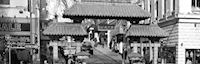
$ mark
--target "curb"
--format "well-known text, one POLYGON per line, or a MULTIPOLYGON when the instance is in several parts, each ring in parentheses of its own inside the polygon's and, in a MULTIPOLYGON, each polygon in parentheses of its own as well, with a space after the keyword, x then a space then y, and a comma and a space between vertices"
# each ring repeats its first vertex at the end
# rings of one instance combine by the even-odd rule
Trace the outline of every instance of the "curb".
POLYGON ((119 64, 120 64, 122 63, 114 59, 108 55, 102 52, 95 48, 92 48, 100 52, 110 58, 115 61, 119 64))

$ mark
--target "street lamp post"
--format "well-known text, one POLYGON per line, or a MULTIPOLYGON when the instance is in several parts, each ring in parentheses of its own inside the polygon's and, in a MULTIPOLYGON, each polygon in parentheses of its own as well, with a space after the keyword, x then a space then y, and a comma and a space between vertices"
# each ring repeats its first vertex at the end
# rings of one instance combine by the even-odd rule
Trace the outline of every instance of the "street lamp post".
POLYGON ((125 42, 126 37, 125 39, 125 34, 123 34, 123 48, 122 46, 123 50, 123 51, 122 55, 123 53, 122 60, 122 64, 125 64, 125 60, 126 58, 125 53, 126 55, 125 51, 126 45, 125 44, 126 40, 125 42))
POLYGON ((9 63, 10 64, 11 64, 11 48, 10 41, 11 37, 8 33, 6 36, 5 34, 5 38, 8 44, 9 54, 9 59, 8 57, 9 63))

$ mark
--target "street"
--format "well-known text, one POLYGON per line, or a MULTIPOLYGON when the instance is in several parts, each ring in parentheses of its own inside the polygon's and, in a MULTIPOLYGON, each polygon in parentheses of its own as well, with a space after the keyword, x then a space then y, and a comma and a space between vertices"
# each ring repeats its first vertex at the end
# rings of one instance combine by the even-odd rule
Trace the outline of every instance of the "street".
POLYGON ((94 61, 90 61, 93 62, 88 64, 98 64, 96 63, 100 64, 98 63, 105 64, 122 64, 118 62, 112 58, 109 57, 98 50, 96 49, 93 50, 94 54, 89 58, 92 59, 97 59, 94 61))

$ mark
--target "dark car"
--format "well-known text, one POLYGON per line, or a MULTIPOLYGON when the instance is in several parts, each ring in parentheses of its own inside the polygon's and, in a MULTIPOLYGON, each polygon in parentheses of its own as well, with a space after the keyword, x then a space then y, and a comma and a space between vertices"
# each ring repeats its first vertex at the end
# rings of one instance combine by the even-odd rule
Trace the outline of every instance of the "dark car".
POLYGON ((86 51, 90 53, 91 54, 93 54, 93 48, 91 44, 89 43, 91 42, 85 42, 82 44, 81 51, 86 51))

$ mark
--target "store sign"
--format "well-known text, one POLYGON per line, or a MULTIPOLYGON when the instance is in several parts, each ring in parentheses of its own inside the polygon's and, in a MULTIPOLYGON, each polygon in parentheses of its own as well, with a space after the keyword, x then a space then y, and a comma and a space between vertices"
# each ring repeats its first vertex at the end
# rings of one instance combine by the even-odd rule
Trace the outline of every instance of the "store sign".
POLYGON ((11 22, 13 23, 7 22, 0 22, 0 31, 30 31, 30 23, 15 23, 11 22))
POLYGON ((34 44, 30 44, 20 43, 15 43, 17 44, 12 44, 8 47, 13 48, 35 48, 35 49, 39 47, 40 46, 38 46, 34 44))
POLYGON ((0 23, 0 31, 21 31, 21 24, 17 23, 0 23))
POLYGON ((0 19, 0 22, 5 22, 16 23, 18 21, 14 19, 0 19))
POLYGON ((9 40, 12 42, 30 42, 30 37, 13 37, 9 40))
POLYGON ((40 47, 34 44, 27 44, 26 43, 25 48, 37 48, 40 47))
POLYGON ((16 48, 36 48, 38 47, 32 44, 30 44, 30 37, 10 37, 7 42, 8 45, 9 43, 9 47, 16 48))

